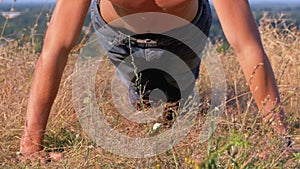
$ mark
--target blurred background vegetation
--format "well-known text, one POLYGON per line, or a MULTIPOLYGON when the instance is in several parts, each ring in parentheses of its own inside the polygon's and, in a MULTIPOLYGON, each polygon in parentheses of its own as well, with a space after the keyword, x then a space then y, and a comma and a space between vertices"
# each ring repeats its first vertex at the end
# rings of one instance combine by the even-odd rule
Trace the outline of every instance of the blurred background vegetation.
MULTIPOLYGON (((25 35, 26 36, 34 35, 37 41, 42 42, 43 36, 50 18, 55 6, 55 3, 49 1, 47 2, 25 1, 7 2, 0 2, 0 10, 1 14, 0 19, 0 30, 1 36, 10 39, 18 39, 25 35), (3 16, 3 12, 20 12, 20 15, 13 18, 8 18, 3 16)), ((251 3, 254 16, 257 22, 261 19, 264 13, 267 12, 271 15, 278 15, 278 13, 283 13, 288 15, 288 18, 294 18, 287 21, 287 23, 292 22, 300 26, 300 2, 298 3, 289 4, 288 2, 284 3, 278 2, 262 2, 251 3)), ((224 39, 224 36, 218 20, 214 9, 212 7, 213 15, 213 22, 210 34, 211 39, 215 40, 218 39, 224 39)), ((86 20, 84 30, 90 22, 90 15, 88 15, 86 20)))

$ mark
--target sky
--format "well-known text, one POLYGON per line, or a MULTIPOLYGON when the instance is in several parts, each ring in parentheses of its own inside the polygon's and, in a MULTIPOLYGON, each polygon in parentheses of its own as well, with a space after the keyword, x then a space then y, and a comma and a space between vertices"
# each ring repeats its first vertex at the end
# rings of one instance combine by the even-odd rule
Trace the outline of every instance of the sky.
MULTIPOLYGON (((251 4, 252 3, 265 2, 277 2, 292 3, 296 3, 294 2, 300 3, 300 1, 298 0, 249 0, 251 4)), ((55 0, 17 0, 15 1, 20 2, 33 3, 42 2, 42 3, 49 2, 55 2, 55 0)), ((2 2, 13 2, 13 0, 0 0, 0 5, 1 3, 2 2)))

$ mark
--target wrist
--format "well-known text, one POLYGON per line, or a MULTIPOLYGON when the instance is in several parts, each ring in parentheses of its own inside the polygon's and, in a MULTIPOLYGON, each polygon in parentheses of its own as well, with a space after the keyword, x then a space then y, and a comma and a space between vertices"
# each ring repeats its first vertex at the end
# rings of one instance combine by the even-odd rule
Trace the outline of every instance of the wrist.
POLYGON ((288 135, 287 128, 286 120, 284 112, 281 108, 280 106, 276 106, 276 107, 268 111, 263 111, 263 119, 264 123, 268 125, 274 130, 276 134, 281 135, 288 135))

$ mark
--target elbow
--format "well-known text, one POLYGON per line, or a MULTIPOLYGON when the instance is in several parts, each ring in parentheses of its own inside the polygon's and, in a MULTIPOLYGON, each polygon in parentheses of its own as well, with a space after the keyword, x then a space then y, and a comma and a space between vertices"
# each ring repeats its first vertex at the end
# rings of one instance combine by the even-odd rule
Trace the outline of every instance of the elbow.
POLYGON ((230 44, 230 45, 235 53, 238 55, 240 55, 243 48, 241 44, 236 41, 232 41, 231 39, 230 44))
POLYGON ((64 67, 65 63, 66 64, 68 57, 69 54, 72 48, 70 46, 66 46, 61 43, 53 41, 45 41, 42 51, 39 58, 39 62, 44 66, 49 65, 51 65, 55 67, 57 66, 60 67, 64 67))
POLYGON ((42 54, 59 55, 68 55, 72 49, 75 45, 74 38, 70 36, 66 36, 64 31, 56 31, 58 30, 54 29, 52 25, 50 25, 46 33, 46 35, 44 41, 43 49, 42 50, 42 54))
POLYGON ((252 58, 250 59, 261 58, 266 55, 262 45, 257 43, 252 43, 248 41, 242 42, 236 41, 232 41, 230 44, 235 53, 237 57, 238 61, 243 61, 248 60, 249 56, 250 57, 252 58))
POLYGON ((41 55, 44 59, 44 57, 48 58, 50 57, 55 59, 60 58, 67 58, 68 54, 69 54, 73 47, 74 46, 70 43, 67 43, 64 41, 60 39, 51 37, 46 37, 44 41, 43 49, 42 50, 41 55))
POLYGON ((49 45, 44 45, 42 50, 41 55, 49 56, 66 57, 67 57, 70 52, 72 48, 62 45, 58 44, 51 44, 49 45))
POLYGON ((58 50, 58 48, 53 50, 54 49, 47 46, 46 46, 41 53, 36 66, 38 66, 35 68, 39 68, 39 71, 44 71, 42 70, 49 71, 55 71, 56 73, 60 73, 63 71, 68 59, 68 50, 62 48, 58 50))
POLYGON ((246 47, 242 45, 236 41, 232 41, 231 40, 230 45, 236 55, 237 60, 240 62, 242 62, 246 60, 246 57, 249 56, 249 52, 247 56, 247 53, 245 48, 246 47))

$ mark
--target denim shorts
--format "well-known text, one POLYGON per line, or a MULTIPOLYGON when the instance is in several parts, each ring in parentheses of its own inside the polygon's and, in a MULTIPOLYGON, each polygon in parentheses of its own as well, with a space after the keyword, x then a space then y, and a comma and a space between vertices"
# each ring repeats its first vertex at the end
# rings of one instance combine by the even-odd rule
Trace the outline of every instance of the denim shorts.
POLYGON ((207 0, 199 0, 199 7, 195 19, 190 23, 195 27, 204 35, 200 41, 196 36, 195 31, 190 31, 190 27, 186 26, 178 27, 161 34, 148 33, 142 34, 135 34, 128 30, 110 26, 105 22, 101 16, 98 4, 99 0, 92 3, 91 11, 92 23, 98 38, 108 57, 113 64, 117 67, 116 71, 121 81, 129 87, 131 91, 136 91, 137 85, 137 81, 143 86, 145 99, 151 90, 158 89, 162 90, 167 97, 167 101, 176 101, 180 99, 188 97, 193 91, 195 81, 199 75, 199 69, 201 58, 201 53, 205 46, 211 25, 212 18, 210 6, 207 0), (172 38, 181 36, 186 43, 182 43, 182 39, 172 38))

